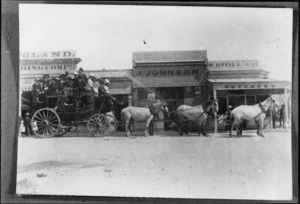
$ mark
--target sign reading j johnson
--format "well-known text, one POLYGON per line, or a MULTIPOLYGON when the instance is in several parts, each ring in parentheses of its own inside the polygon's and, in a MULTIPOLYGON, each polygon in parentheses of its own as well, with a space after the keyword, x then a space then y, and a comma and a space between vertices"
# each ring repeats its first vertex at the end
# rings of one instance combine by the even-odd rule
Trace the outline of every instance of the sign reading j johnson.
POLYGON ((58 58, 75 58, 76 56, 76 51, 53 51, 51 52, 25 52, 20 54, 20 58, 21 60, 32 59, 41 59, 58 58))
POLYGON ((195 68, 188 68, 184 69, 140 69, 136 71, 135 72, 136 76, 165 76, 182 75, 202 75, 204 74, 204 70, 203 69, 195 68))

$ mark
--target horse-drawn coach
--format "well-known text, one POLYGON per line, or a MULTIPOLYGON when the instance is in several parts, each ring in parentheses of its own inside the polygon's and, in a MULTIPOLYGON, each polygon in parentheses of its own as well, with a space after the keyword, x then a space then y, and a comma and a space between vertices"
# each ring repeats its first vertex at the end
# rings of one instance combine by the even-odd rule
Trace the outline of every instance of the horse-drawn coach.
POLYGON ((105 100, 96 95, 93 90, 83 90, 80 94, 75 90, 71 90, 67 91, 53 91, 40 93, 36 95, 32 94, 32 98, 31 111, 32 115, 31 120, 31 125, 33 133, 38 137, 45 137, 62 136, 72 129, 77 129, 78 125, 86 124, 87 129, 92 136, 105 136, 110 134, 117 129, 118 123, 113 114, 110 114, 110 110, 107 110, 105 100))

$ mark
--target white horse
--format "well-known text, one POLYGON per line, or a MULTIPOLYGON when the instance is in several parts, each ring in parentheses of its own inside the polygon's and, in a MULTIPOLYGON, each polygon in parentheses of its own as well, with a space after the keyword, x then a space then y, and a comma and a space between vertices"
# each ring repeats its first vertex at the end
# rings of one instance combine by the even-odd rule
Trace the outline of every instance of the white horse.
POLYGON ((145 107, 134 107, 130 106, 123 109, 122 108, 121 115, 122 121, 126 122, 125 123, 125 129, 127 136, 132 136, 132 125, 131 120, 135 121, 136 122, 146 122, 145 136, 149 136, 149 125, 153 119, 155 115, 162 111, 167 112, 168 112, 168 108, 165 101, 162 100, 162 101, 155 103, 152 105, 153 109, 153 112, 150 112, 150 109, 145 107))
POLYGON ((230 137, 232 137, 232 132, 234 127, 237 126, 237 135, 241 135, 241 131, 239 127, 241 123, 245 120, 249 121, 250 120, 255 119, 256 122, 258 126, 257 129, 257 135, 263 137, 264 137, 263 132, 264 118, 265 120, 267 110, 268 110, 270 106, 274 103, 272 97, 271 99, 271 96, 264 101, 258 104, 252 105, 253 106, 243 105, 239 106, 232 110, 231 114, 230 115, 231 120, 234 120, 230 130, 230 137))

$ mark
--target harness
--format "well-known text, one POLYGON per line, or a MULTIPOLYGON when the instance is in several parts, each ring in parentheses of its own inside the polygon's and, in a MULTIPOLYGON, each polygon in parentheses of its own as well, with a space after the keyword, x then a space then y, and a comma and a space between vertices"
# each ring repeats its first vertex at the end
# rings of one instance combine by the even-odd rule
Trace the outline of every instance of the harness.
MULTIPOLYGON (((152 115, 155 117, 153 119, 159 116, 158 115, 158 114, 160 111, 155 112, 154 106, 153 105, 155 104, 152 104, 148 106, 150 113, 150 115, 146 118, 148 118, 152 115)), ((162 103, 163 107, 165 107, 164 103, 163 105, 162 103)))
POLYGON ((263 113, 265 113, 266 115, 267 111, 261 103, 259 103, 259 106, 262 112, 260 113, 255 117, 254 116, 255 121, 257 117, 258 117, 263 113))

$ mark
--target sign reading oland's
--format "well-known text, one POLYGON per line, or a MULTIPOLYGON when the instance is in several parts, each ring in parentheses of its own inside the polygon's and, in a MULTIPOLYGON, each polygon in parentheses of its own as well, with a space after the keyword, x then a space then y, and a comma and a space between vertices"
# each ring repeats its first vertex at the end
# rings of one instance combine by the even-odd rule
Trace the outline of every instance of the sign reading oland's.
POLYGON ((77 65, 77 63, 81 60, 78 58, 76 58, 76 51, 54 51, 50 52, 28 52, 20 53, 20 75, 32 75, 55 74, 53 75, 62 74, 66 72, 64 71, 72 72, 76 69, 77 65))
POLYGON ((20 54, 20 59, 22 60, 39 59, 43 59, 66 58, 75 58, 76 56, 76 51, 52 51, 50 52, 25 52, 20 54))

